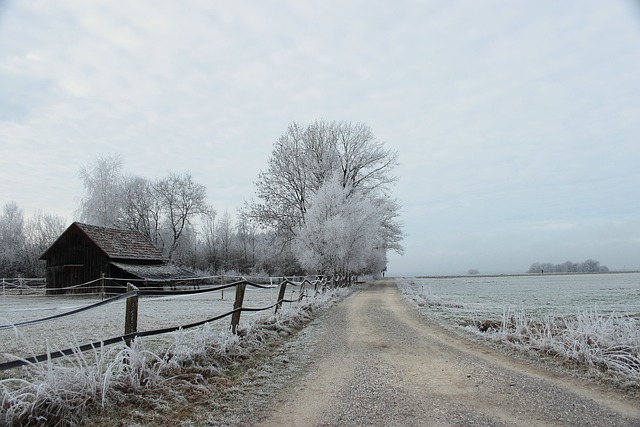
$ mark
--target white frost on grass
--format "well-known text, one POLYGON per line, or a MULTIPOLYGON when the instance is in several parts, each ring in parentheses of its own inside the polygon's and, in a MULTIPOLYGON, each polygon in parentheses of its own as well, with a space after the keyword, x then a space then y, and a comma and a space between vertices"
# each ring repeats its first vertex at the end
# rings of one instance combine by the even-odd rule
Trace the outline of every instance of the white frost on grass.
POLYGON ((400 279, 396 282, 405 299, 411 304, 421 309, 430 308, 429 314, 441 322, 463 324, 471 332, 512 345, 520 349, 533 350, 572 361, 607 372, 613 372, 633 380, 640 380, 640 321, 637 316, 612 312, 601 314, 597 308, 582 310, 577 309, 577 314, 560 313, 532 314, 538 307, 514 309, 504 307, 501 319, 486 316, 486 312, 475 312, 468 310, 474 306, 468 303, 463 304, 447 302, 441 297, 434 294, 430 287, 410 279, 400 279))
MULTIPOLYGON (((23 326, 14 329, 6 328, 0 330, 1 351, 19 356, 44 354, 47 350, 46 341, 64 348, 68 347, 70 333, 74 334, 79 342, 84 344, 118 336, 124 333, 125 310, 126 302, 121 300, 83 312, 50 321, 23 326)), ((223 293, 219 291, 184 296, 158 297, 140 297, 138 309, 138 331, 146 331, 194 323, 233 310, 235 290, 229 289, 223 293)), ((92 297, 72 295, 50 296, 16 296, 0 297, 0 316, 2 324, 15 324, 45 317, 51 315, 51 309, 60 310, 72 306, 93 304, 100 301, 99 297, 92 297)), ((260 289, 247 286, 243 304, 248 307, 264 307, 270 305, 278 298, 278 288, 260 289)), ((162 335, 145 339, 146 347, 160 351, 172 342, 170 337, 162 335)), ((228 326, 228 321, 215 322, 221 331, 228 326)), ((290 293, 298 290, 295 286, 287 292, 286 299, 296 299, 297 295, 292 297, 290 293)), ((0 354, 0 362, 10 361, 0 354)), ((250 313, 243 313, 243 317, 252 315, 250 313)))
POLYGON ((444 301, 442 298, 434 294, 431 288, 422 284, 416 284, 414 280, 398 279, 396 283, 402 294, 410 303, 419 307, 439 307, 462 308, 464 305, 457 303, 444 301))
POLYGON ((286 304, 275 314, 267 314, 260 316, 246 316, 239 326, 237 335, 209 324, 190 330, 181 330, 172 334, 173 342, 163 352, 147 350, 143 339, 136 339, 131 347, 121 344, 98 348, 88 352, 76 352, 73 356, 37 364, 30 364, 20 369, 20 377, 0 379, 0 425, 49 425, 53 426, 76 425, 88 414, 126 400, 133 395, 146 400, 158 409, 166 406, 162 393, 177 396, 187 394, 177 390, 204 391, 203 378, 217 374, 233 361, 251 358, 253 352, 262 351, 272 342, 290 334, 304 325, 314 309, 328 305, 349 291, 342 289, 332 289, 294 304, 286 304))
POLYGON ((554 316, 534 317, 527 316, 524 310, 505 310, 499 329, 489 328, 485 333, 490 336, 517 346, 537 350, 544 353, 565 358, 593 367, 618 373, 636 379, 640 379, 640 322, 635 318, 614 313, 603 315, 595 308, 590 310, 580 311, 574 316, 552 317, 554 316))

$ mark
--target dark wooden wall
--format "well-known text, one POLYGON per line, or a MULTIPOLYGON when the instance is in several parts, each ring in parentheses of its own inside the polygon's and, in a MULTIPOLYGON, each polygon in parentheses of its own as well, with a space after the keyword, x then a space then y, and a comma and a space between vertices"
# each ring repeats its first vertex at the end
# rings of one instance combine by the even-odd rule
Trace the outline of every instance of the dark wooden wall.
MULTIPOLYGON (((84 283, 101 278, 103 273, 107 274, 108 258, 101 250, 78 229, 72 229, 60 239, 48 254, 47 263, 47 294, 55 294, 69 292, 62 289, 84 283)), ((71 291, 75 293, 91 293, 100 291, 101 283, 97 282, 71 291)))

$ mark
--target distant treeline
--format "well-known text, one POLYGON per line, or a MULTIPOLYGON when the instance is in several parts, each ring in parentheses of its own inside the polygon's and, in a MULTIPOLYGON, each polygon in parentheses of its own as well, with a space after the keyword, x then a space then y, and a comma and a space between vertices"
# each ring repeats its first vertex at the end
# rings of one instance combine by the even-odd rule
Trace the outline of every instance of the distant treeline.
POLYGON ((592 259, 589 259, 580 263, 576 263, 569 261, 560 264, 546 263, 542 263, 536 262, 531 265, 527 273, 570 273, 574 272, 579 273, 586 273, 607 272, 609 271, 608 267, 600 265, 600 262, 592 259))

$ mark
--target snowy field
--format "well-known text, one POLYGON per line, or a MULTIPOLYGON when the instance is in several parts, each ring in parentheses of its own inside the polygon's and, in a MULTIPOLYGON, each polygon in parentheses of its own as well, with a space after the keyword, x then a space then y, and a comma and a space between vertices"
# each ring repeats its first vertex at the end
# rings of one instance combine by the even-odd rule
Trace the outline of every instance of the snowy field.
MULTIPOLYGON (((46 353, 48 349, 53 350, 65 349, 77 344, 83 344, 124 335, 125 299, 110 304, 62 318, 16 328, 0 329, 0 363, 9 360, 5 354, 23 357, 46 353)), ((152 330, 195 323, 232 311, 235 294, 235 289, 231 288, 219 291, 183 296, 157 297, 139 297, 138 331, 152 330)), ((99 296, 88 297, 84 296, 4 295, 0 299, 0 325, 12 324, 39 319, 63 313, 102 301, 99 296)), ((279 287, 264 289, 247 286, 243 306, 250 308, 259 308, 273 305, 277 300, 279 287)), ((153 348, 174 341, 169 334, 144 338, 146 347, 153 348)), ((221 330, 230 327, 230 316, 215 322, 214 327, 221 330)), ((284 299, 297 299, 298 289, 289 286, 284 299)), ((242 312, 240 323, 260 313, 242 312)))
POLYGON ((524 310, 529 316, 570 316, 586 310, 596 310, 602 314, 615 313, 640 318, 640 273, 549 275, 482 277, 469 276, 452 278, 414 278, 401 280, 401 287, 424 291, 431 295, 432 299, 441 301, 444 306, 431 308, 431 313, 436 313, 451 320, 474 319, 500 319, 505 310, 518 311, 524 310))

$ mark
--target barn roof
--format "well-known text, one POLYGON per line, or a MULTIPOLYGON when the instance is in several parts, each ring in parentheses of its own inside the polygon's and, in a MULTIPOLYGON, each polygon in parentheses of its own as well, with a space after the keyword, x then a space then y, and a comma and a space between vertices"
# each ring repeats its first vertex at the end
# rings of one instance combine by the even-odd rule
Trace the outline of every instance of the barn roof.
POLYGON ((147 265, 132 264, 117 262, 111 262, 110 264, 133 275, 143 279, 151 280, 186 279, 193 279, 198 277, 196 274, 172 264, 167 263, 147 265))
POLYGON ((41 259, 46 259, 49 252, 69 233, 74 229, 78 229, 83 233, 112 260, 133 260, 156 261, 165 261, 162 254, 140 231, 111 228, 74 222, 41 257, 41 259))
POLYGON ((79 223, 74 223, 97 245, 112 259, 160 260, 164 259, 161 252, 140 232, 136 230, 129 230, 103 227, 79 223))

